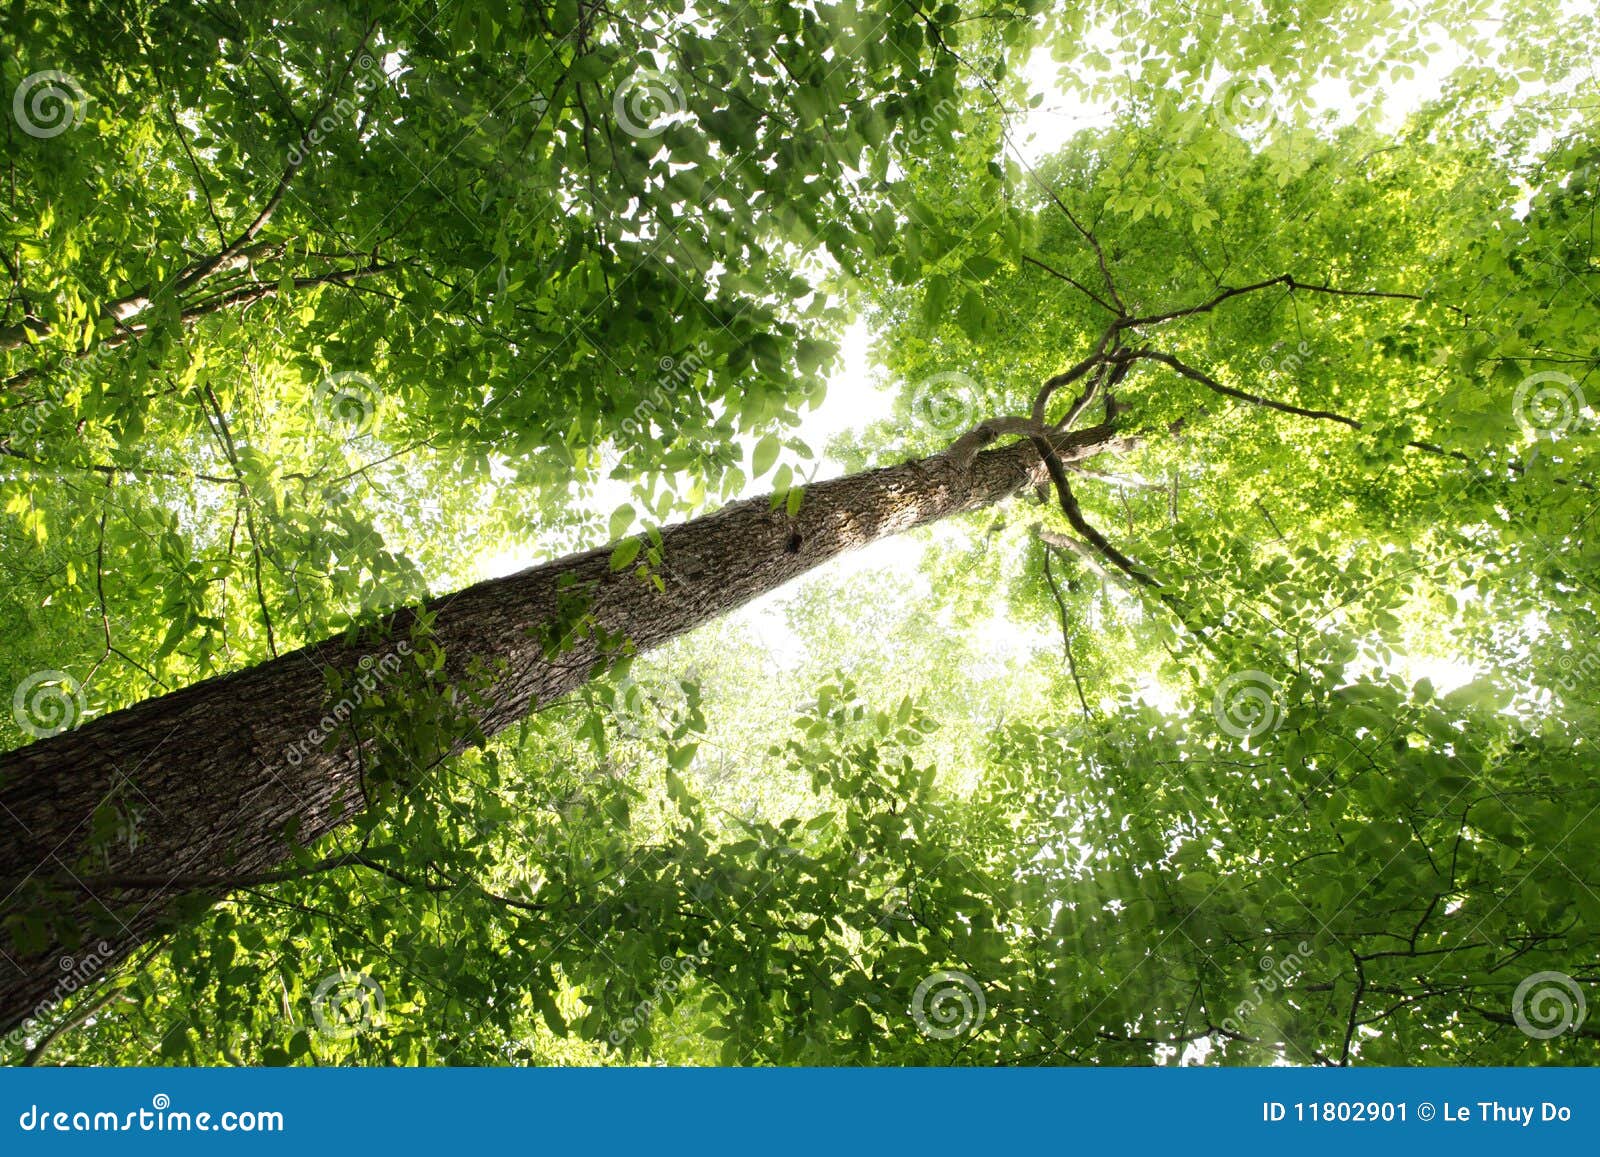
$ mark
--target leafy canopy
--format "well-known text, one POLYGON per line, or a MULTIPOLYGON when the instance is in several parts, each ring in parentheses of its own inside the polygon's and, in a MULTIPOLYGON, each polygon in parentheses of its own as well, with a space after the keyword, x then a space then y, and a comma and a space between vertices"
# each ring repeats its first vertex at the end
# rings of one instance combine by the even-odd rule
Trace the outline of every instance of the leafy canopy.
MULTIPOLYGON (((917 535, 917 561, 828 570, 757 615, 714 625, 380 797, 355 825, 208 909, 8 1042, 17 1056, 92 1062, 714 1063, 1592 1063, 1594 1026, 1529 1034, 1523 978, 1556 972, 1578 993, 1600 976, 1596 672, 1595 419, 1583 396, 1598 361, 1594 17, 1520 3, 1486 41, 1487 3, 1423 9, 1266 1, 1205 6, 1009 3, 613 4, 281 5, 20 6, 0 55, 6 93, 53 69, 69 127, 56 133, 21 99, 6 127, 0 392, 4 687, 57 672, 87 718, 331 634, 379 610, 469 582, 497 549, 544 559, 805 476, 817 454, 796 435, 804 411, 863 387, 837 369, 843 323, 865 318, 896 413, 830 447, 852 469, 939 449, 985 418, 1028 415, 1042 381, 1098 357, 1044 408, 1056 421, 1078 394, 1137 442, 1047 493, 917 535), (1059 62, 1055 93, 1111 113, 1041 158, 1026 151, 1029 64, 1059 62), (1429 99, 1395 107, 1420 72, 1429 99)), ((439 661, 420 639, 411 667, 361 721, 408 751, 465 725, 425 692, 439 661)), ((93 820, 101 846, 138 838, 138 800, 113 796, 93 820)), ((0 723, 8 747, 36 736, 22 710, 0 723)), ((6 932, 23 940, 40 913, 7 909, 6 932)))

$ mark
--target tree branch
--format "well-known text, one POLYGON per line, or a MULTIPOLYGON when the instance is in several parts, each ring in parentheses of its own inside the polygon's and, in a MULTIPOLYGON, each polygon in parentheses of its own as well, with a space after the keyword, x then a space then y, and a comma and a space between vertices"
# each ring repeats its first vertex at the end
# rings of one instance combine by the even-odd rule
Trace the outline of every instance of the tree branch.
POLYGON ((269 222, 281 203, 295 177, 313 153, 318 123, 332 106, 337 95, 351 74, 377 26, 375 18, 367 26, 339 76, 326 94, 322 103, 312 115, 298 145, 264 206, 236 240, 210 259, 191 269, 179 277, 175 287, 181 292, 203 280, 255 239, 269 222))
MULTIPOLYGON (((251 282, 182 309, 179 314, 180 323, 187 326, 195 324, 209 316, 237 306, 244 307, 280 295, 281 282, 251 282)), ((395 265, 374 261, 363 267, 334 270, 323 273, 292 278, 289 285, 296 290, 326 285, 347 286, 358 280, 390 273, 395 265)), ((149 324, 136 323, 127 325, 95 343, 96 350, 117 348, 135 341, 149 331, 149 324)), ((0 388, 15 390, 46 371, 50 367, 37 365, 21 370, 0 382, 0 388)), ((0 330, 0 352, 12 347, 7 345, 4 330, 0 330)), ((38 336, 48 336, 50 329, 46 326, 38 336)), ((126 299, 120 306, 134 299, 126 299)))
POLYGON ((204 397, 209 400, 217 421, 216 435, 224 450, 236 475, 241 479, 239 486, 239 501, 244 510, 247 530, 252 540, 252 556, 256 594, 270 655, 278 657, 272 621, 268 609, 263 586, 261 562, 262 546, 253 513, 253 500, 248 487, 243 481, 243 475, 232 438, 214 391, 207 384, 204 388, 204 397))
POLYGON ((1040 260, 1028 255, 1023 255, 1022 260, 1038 268, 1067 283, 1088 297, 1096 304, 1115 315, 1119 313, 1117 309, 1075 279, 1040 260))
MULTIPOLYGON (((1170 354, 1145 348, 1132 351, 1131 358, 1152 360, 1162 363, 1216 393, 1274 411, 1311 419, 1334 422, 1358 431, 1367 428, 1362 421, 1337 412, 1293 405, 1225 385, 1209 375, 1188 365, 1170 354)), ((1438 457, 1448 458, 1476 468, 1481 468, 1481 463, 1465 452, 1446 448, 1436 443, 1419 440, 1409 440, 1404 447, 1438 457)), ((1594 484, 1580 479, 1552 478, 1553 483, 1593 491, 1597 489, 1594 484)), ((1505 462, 1505 469, 1517 474, 1525 473, 1526 467, 1520 461, 1505 462)))
POLYGON ((1154 589, 1162 586, 1159 582, 1142 570, 1105 538, 1103 534, 1091 525, 1084 516, 1072 492, 1064 469, 1054 449, 1046 439, 1035 435, 1031 439, 1042 456, 1056 490, 1062 510, 1075 530, 1120 570, 1142 586, 1154 589))
POLYGON ((1208 313, 1224 302, 1232 298, 1278 285, 1284 285, 1290 292, 1299 289, 1337 296, 1415 301, 1422 302, 1425 298, 1416 294, 1367 290, 1349 290, 1297 281, 1291 274, 1285 274, 1242 287, 1225 287, 1203 304, 1140 317, 1123 317, 1112 323, 1115 328, 1124 329, 1156 324, 1185 317, 1208 313))
MULTIPOLYGON (((1063 638, 1065 660, 1077 694, 1085 720, 1092 718, 1078 670, 1073 649, 1067 608, 1052 571, 1051 562, 1052 550, 1046 542, 1043 559, 1045 576, 1057 607, 1063 638)), ((1041 532, 1036 527, 1036 534, 1041 532)))

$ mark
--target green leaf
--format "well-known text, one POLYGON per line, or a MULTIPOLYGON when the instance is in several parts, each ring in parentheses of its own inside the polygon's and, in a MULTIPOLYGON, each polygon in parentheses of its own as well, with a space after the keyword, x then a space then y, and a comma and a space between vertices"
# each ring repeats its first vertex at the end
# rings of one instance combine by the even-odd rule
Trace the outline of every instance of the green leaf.
POLYGON ((752 453, 751 477, 759 477, 765 474, 776 462, 780 449, 779 439, 774 435, 769 434, 759 440, 752 453))
POLYGON ((610 569, 614 572, 619 572, 626 569, 640 553, 644 542, 638 538, 629 538, 621 541, 613 549, 610 556, 610 569))

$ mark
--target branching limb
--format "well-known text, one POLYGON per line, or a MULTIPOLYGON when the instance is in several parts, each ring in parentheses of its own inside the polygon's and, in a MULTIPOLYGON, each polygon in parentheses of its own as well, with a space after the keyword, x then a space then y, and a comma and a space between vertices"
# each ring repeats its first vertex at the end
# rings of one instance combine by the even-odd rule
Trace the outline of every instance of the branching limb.
MULTIPOLYGON (((122 986, 110 987, 87 1003, 74 1009, 72 1013, 46 1032, 19 1062, 19 1067, 36 1067, 47 1052, 61 1036, 85 1023, 114 999, 121 999, 130 1003, 137 1003, 127 996, 122 986)), ((136 975, 159 953, 167 948, 170 937, 162 936, 148 946, 140 957, 119 970, 119 974, 136 975)))
MULTIPOLYGON (((1132 352, 1131 358, 1152 360, 1168 366, 1184 376, 1221 395, 1264 408, 1309 419, 1333 422, 1358 431, 1367 428, 1362 421, 1334 411, 1299 406, 1252 393, 1223 384, 1210 375, 1187 364, 1172 355, 1143 347, 1132 352)), ((1404 444, 1406 448, 1438 457, 1448 458, 1476 468, 1482 467, 1478 460, 1463 451, 1450 449, 1429 441, 1411 440, 1404 444)), ((1595 484, 1579 479, 1553 478, 1553 482, 1560 485, 1571 485, 1584 490, 1596 490, 1595 484)), ((1505 464, 1505 469, 1517 474, 1523 473, 1526 468, 1522 463, 1513 461, 1505 464)))
POLYGON ((1089 523, 1083 514, 1071 489, 1066 473, 1055 450, 1046 439, 1035 435, 1032 440, 1041 454, 1056 490, 1061 507, 1072 527, 1110 562, 1140 585, 1152 589, 1159 588, 1161 584, 1141 569, 1105 538, 1103 534, 1089 523))
POLYGON ((1108 329, 1095 349, 1090 355, 1068 369, 1046 380, 1040 387, 1034 398, 1031 413, 1032 420, 1040 428, 1045 427, 1049 400, 1055 392, 1074 383, 1103 363, 1106 349, 1115 333, 1115 329, 1108 329))
POLYGON ((1284 286, 1291 292, 1303 290, 1336 296, 1413 301, 1422 302, 1425 298, 1417 294, 1368 290, 1350 290, 1298 281, 1289 273, 1241 287, 1224 287, 1208 300, 1198 305, 1145 316, 1133 317, 1124 316, 1112 324, 1118 329, 1127 329, 1150 325, 1210 312, 1228 299, 1280 285, 1284 286))
POLYGON ((1068 555, 1085 566, 1095 577, 1103 582, 1114 583, 1125 588, 1131 585, 1124 574, 1107 569, 1097 552, 1078 539, 1041 527, 1036 530, 1037 536, 1046 547, 1064 555, 1068 555))
POLYGON ((239 502, 244 511, 247 531, 252 539, 252 555, 256 595, 270 653, 274 658, 278 655, 273 626, 264 592, 261 563, 262 547, 253 512, 253 500, 243 480, 243 473, 226 420, 214 392, 208 384, 204 389, 205 398, 210 402, 216 421, 215 434, 237 476, 241 479, 239 487, 239 502))
POLYGON ((86 676, 84 682, 91 680, 107 657, 115 656, 141 672, 164 691, 172 690, 169 686, 146 667, 114 645, 113 636, 104 586, 104 552, 106 523, 110 498, 110 490, 114 483, 114 476, 106 476, 107 495, 102 505, 98 525, 98 534, 95 554, 96 590, 104 638, 104 649, 102 655, 86 676))
POLYGON ((1110 474, 1075 465, 1069 465, 1068 469, 1074 474, 1121 489, 1153 490, 1165 488, 1165 483, 1153 481, 1138 475, 1124 475, 1110 474))
POLYGON ((14 448, 6 441, 0 441, 0 454, 24 463, 43 472, 60 475, 70 472, 92 473, 112 477, 123 475, 134 477, 155 477, 189 481, 200 481, 222 485, 236 486, 240 481, 236 478, 191 471, 173 470, 144 465, 113 465, 97 463, 71 463, 59 465, 41 460, 14 448))
POLYGON ((469 888, 500 905, 530 912, 543 911, 545 905, 497 894, 470 880, 465 881, 441 872, 438 880, 420 879, 396 867, 372 852, 353 851, 329 856, 312 863, 296 867, 245 874, 221 875, 114 875, 75 881, 83 889, 118 890, 141 892, 227 892, 301 880, 346 868, 360 868, 378 873, 406 887, 433 893, 455 893, 469 888))
POLYGON ((114 999, 119 998, 131 1004, 138 1003, 134 998, 128 996, 119 988, 109 988, 86 1005, 58 1023, 42 1036, 18 1063, 20 1068, 36 1066, 53 1044, 64 1034, 84 1024, 114 999))
MULTIPOLYGON (((1076 286, 1098 304, 1120 317, 1126 317, 1128 312, 1115 287, 1102 247, 1092 231, 1085 227, 1006 135, 1005 143, 1018 163, 1066 216, 1074 228, 1090 246, 1096 257, 1110 304, 1069 278, 1062 277, 1076 286)), ((948 44, 937 22, 914 4, 913 9, 928 29, 936 46, 969 71, 999 109, 1005 111, 1005 103, 987 77, 964 59, 948 44)), ((1032 262, 1042 268, 1048 268, 1037 262, 1032 262)))
POLYGON ((1029 255, 1023 255, 1022 260, 1026 263, 1030 264, 1065 282, 1085 295, 1102 308, 1113 314, 1117 314, 1118 310, 1074 278, 1058 270, 1046 263, 1029 255))
POLYGON ((331 107, 364 52, 377 26, 376 18, 367 26, 339 76, 330 87, 322 103, 313 114, 299 143, 268 199, 256 216, 233 243, 225 247, 212 258, 193 267, 179 277, 176 288, 181 291, 203 280, 255 239, 270 221, 286 195, 293 180, 315 151, 314 135, 319 122, 331 107))
MULTIPOLYGON (((1044 557, 1044 573, 1057 608, 1062 632, 1065 659, 1085 719, 1092 719, 1092 714, 1088 705, 1079 673, 1072 644, 1072 636, 1066 604, 1053 574, 1051 563, 1052 551, 1049 544, 1045 542, 1044 557)), ((1036 527, 1036 534, 1041 533, 1036 527)))
POLYGON ((1133 351, 1132 358, 1153 360, 1166 365, 1183 375, 1217 393, 1258 406, 1311 419, 1333 421, 1357 430, 1364 428, 1360 421, 1332 411, 1302 407, 1254 394, 1223 384, 1204 372, 1189 366, 1170 354, 1146 348, 1133 351))
POLYGON ((1107 364, 1102 361, 1092 374, 1083 390, 1064 415, 1054 426, 1058 429, 1069 429, 1089 406, 1097 394, 1107 374, 1107 364))
MULTIPOLYGON (((330 87, 263 207, 232 243, 224 243, 214 255, 191 264, 178 273, 170 284, 173 293, 181 294, 200 285, 217 272, 238 269, 248 264, 257 238, 279 208, 296 175, 315 152, 317 126, 333 104, 366 48, 377 25, 376 19, 369 24, 337 79, 330 87)), ((18 324, 0 327, 0 352, 43 341, 54 333, 54 327, 38 319, 28 318, 18 324)), ((117 322, 127 322, 149 309, 157 292, 148 288, 105 304, 103 316, 117 322)), ((250 303, 272 294, 261 285, 238 294, 225 294, 206 306, 181 311, 185 323, 230 305, 250 303)), ((214 222, 221 231, 203 173, 190 150, 186 136, 169 103, 166 110, 204 193, 214 222)), ((95 345, 115 347, 135 338, 148 327, 135 325, 101 340, 95 345)), ((33 377, 38 369, 29 369, 4 380, 4 388, 15 388, 33 377)), ((337 281, 337 276, 310 279, 312 283, 337 281)))
POLYGON ((1358 1026, 1358 1014, 1366 991, 1367 983, 1362 957, 1353 954, 1357 975, 1357 981, 1350 1008, 1339 1063, 1340 1067, 1348 1067, 1355 1033, 1358 1026))
POLYGON ((1018 162, 1034 181, 1063 213, 1074 228, 1093 250, 1104 282, 1106 292, 1114 306, 1114 311, 1120 319, 1128 317, 1128 311, 1116 288, 1102 247, 1092 231, 1085 227, 1050 185, 1034 169, 1010 141, 1008 136, 1006 142, 1018 162))
MULTIPOLYGON (((278 297, 281 287, 281 282, 258 281, 235 287, 180 310, 179 321, 186 326, 192 326, 207 317, 235 307, 246 307, 260 301, 278 297)), ((350 287, 360 279, 382 275, 393 271, 394 265, 375 261, 363 266, 292 278, 289 283, 295 290, 327 285, 350 287)), ((113 349, 133 342, 149 331, 149 324, 134 323, 126 325, 94 343, 95 350, 113 349)), ((51 366, 44 364, 25 368, 0 381, 0 389, 15 390, 49 370, 51 366)), ((0 351, 10 348, 7 330, 0 330, 0 351)), ((48 327, 36 333, 36 337, 48 336, 50 331, 48 327)), ((134 299, 114 304, 114 308, 126 306, 134 299)), ((15 344, 23 344, 27 339, 22 337, 15 344)))
MULTIPOLYGON (((180 318, 186 324, 192 324, 202 318, 226 309, 276 297, 280 291, 280 282, 257 281, 233 288, 201 301, 181 311, 180 318)), ((349 286, 364 278, 378 276, 392 271, 393 265, 374 261, 360 267, 332 270, 323 273, 292 278, 288 283, 295 289, 305 289, 328 285, 349 286)), ((130 332, 130 336, 136 336, 144 330, 140 328, 130 332)))

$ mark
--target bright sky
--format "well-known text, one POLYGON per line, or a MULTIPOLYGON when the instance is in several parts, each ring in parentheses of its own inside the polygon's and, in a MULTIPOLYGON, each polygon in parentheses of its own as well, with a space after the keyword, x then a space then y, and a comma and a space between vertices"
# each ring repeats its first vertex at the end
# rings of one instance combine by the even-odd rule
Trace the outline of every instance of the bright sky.
MULTIPOLYGON (((870 359, 871 336, 865 324, 857 321, 844 335, 841 363, 832 378, 823 405, 804 415, 798 435, 820 453, 840 433, 860 430, 891 415, 897 383, 887 382, 870 359)), ((786 626, 781 608, 805 583, 868 570, 915 574, 925 549, 924 539, 905 534, 831 561, 791 586, 758 599, 735 616, 769 649, 775 663, 786 666, 800 658, 802 643, 786 626)), ((1059 149, 1076 131, 1109 125, 1116 112, 1111 105, 1087 103, 1057 86, 1059 66, 1041 49, 1030 58, 1025 71, 1032 93, 1043 94, 1042 103, 1022 117, 1014 138, 1025 159, 1031 163, 1059 149)), ((1460 54, 1448 46, 1425 69, 1385 93, 1385 127, 1394 127, 1438 90, 1444 77, 1460 63, 1460 54)), ((999 661, 1022 656, 1041 644, 1036 628, 999 618, 982 633, 999 661)), ((1411 678, 1429 677, 1442 692, 1465 683, 1480 673, 1468 665, 1438 657, 1408 656, 1404 662, 1411 678)), ((476 562, 480 578, 510 573, 532 564, 538 557, 531 546, 486 553, 476 562)), ((1337 82, 1322 82, 1313 91, 1318 102, 1335 111, 1351 110, 1354 102, 1337 82)), ((1167 711, 1180 708, 1176 696, 1152 680, 1143 691, 1151 703, 1167 711)), ((607 510, 628 499, 627 487, 620 485, 601 494, 599 505, 607 510)), ((824 457, 814 477, 824 479, 839 474, 840 464, 824 457)), ((749 493, 764 493, 764 484, 752 483, 749 493)))
MULTIPOLYGON (((866 571, 908 577, 916 575, 925 551, 925 538, 903 534, 833 560, 784 589, 767 594, 736 613, 734 618, 765 648, 776 667, 791 667, 803 657, 804 641, 787 627, 783 607, 810 583, 866 571)), ((804 415, 798 435, 819 454, 839 434, 858 431, 892 415, 897 383, 887 381, 871 360, 871 336, 865 324, 857 321, 845 334, 840 365, 831 379, 823 405, 804 415)), ((1058 150, 1076 131, 1110 125, 1117 111, 1111 105, 1087 103, 1057 86, 1060 66, 1042 49, 1032 54, 1025 71, 1032 93, 1043 94, 1042 103, 1022 117, 1013 138, 1024 159, 1032 164, 1058 150)), ((1462 62, 1461 52, 1445 42, 1442 50, 1412 78, 1386 89, 1381 127, 1395 129, 1441 87, 1443 79, 1462 62)), ((1009 618, 1002 603, 997 601, 996 615, 975 637, 984 639, 990 662, 1006 663, 1026 657, 1037 648, 1055 646, 1054 634, 1009 618)), ((1398 656, 1398 666, 1409 683, 1427 677, 1441 695, 1467 683, 1484 673, 1472 665, 1444 656, 1413 653, 1398 656)), ((1191 698, 1147 677, 1138 693, 1162 712, 1177 714, 1197 709, 1191 698)), ((488 554, 477 561, 482 578, 513 572, 536 561, 530 548, 488 554)), ((1354 101, 1338 81, 1323 81, 1312 90, 1313 100, 1336 113, 1354 112, 1354 101)), ((1203 1062, 1210 1045, 1202 1040, 1173 1055, 1179 1064, 1203 1062)), ((824 479, 840 474, 840 465, 824 456, 814 477, 824 479)), ((628 498, 626 486, 614 496, 601 495, 605 510, 628 498)), ((762 485, 752 484, 750 493, 762 492, 762 485)))

